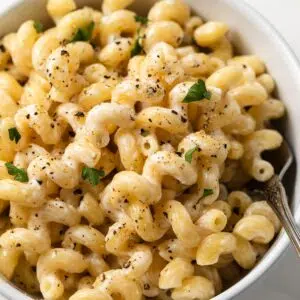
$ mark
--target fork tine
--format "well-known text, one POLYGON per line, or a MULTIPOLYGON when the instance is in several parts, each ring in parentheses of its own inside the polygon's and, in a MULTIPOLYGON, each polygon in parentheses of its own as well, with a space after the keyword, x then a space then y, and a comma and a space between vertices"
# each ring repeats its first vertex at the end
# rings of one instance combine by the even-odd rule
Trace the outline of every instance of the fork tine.
POLYGON ((289 145, 285 139, 283 139, 283 142, 281 146, 282 150, 282 156, 285 157, 286 161, 278 175, 279 179, 282 181, 284 175, 291 165, 293 161, 293 156, 292 151, 289 145))
POLYGON ((262 153, 262 158, 270 162, 274 167, 275 172, 279 177, 281 181, 287 170, 291 165, 293 161, 293 155, 291 150, 286 140, 284 138, 283 141, 281 145, 278 149, 270 151, 266 151, 262 153))

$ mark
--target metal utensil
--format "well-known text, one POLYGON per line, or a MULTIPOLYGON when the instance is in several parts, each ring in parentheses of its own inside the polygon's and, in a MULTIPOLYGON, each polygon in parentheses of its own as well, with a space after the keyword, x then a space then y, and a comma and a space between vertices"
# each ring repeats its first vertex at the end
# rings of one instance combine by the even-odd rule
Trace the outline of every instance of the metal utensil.
POLYGON ((281 181, 293 162, 293 155, 288 143, 284 140, 281 146, 278 150, 276 154, 269 158, 273 163, 278 172, 278 175, 274 175, 271 179, 264 183, 261 183, 256 181, 252 181, 250 190, 251 192, 264 198, 269 204, 277 215, 296 250, 300 258, 300 232, 297 226, 290 210, 285 189, 281 181))

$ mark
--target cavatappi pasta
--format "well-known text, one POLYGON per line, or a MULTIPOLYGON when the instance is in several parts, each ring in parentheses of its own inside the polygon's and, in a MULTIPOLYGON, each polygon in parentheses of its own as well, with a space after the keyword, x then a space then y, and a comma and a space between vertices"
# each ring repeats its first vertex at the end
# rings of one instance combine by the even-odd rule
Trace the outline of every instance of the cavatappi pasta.
POLYGON ((47 9, 56 26, 45 31, 40 21, 30 20, 21 25, 17 32, 6 35, 1 41, 0 50, 0 273, 30 294, 41 294, 46 300, 138 300, 143 298, 184 300, 209 300, 235 282, 258 262, 281 227, 278 219, 265 201, 254 202, 243 187, 250 180, 267 181, 274 173, 274 167, 261 156, 263 151, 279 148, 283 137, 269 126, 269 121, 284 115, 284 105, 272 95, 275 84, 263 61, 256 55, 235 56, 228 36, 229 26, 219 21, 207 21, 192 15, 189 7, 182 0, 163 0, 155 3, 146 17, 127 9, 133 0, 103 0, 102 12, 88 7, 77 9, 74 0, 48 0, 47 9))

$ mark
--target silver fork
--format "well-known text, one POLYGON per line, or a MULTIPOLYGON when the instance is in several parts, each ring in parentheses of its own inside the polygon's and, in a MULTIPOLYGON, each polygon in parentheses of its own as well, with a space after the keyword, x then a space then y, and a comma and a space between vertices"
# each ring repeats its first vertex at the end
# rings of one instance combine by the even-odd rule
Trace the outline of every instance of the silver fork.
POLYGON ((288 143, 284 140, 280 148, 275 155, 273 155, 276 160, 270 158, 271 161, 274 160, 273 164, 278 170, 278 175, 274 175, 271 179, 264 183, 252 182, 250 190, 252 194, 261 195, 269 204, 277 215, 297 252, 298 256, 300 256, 300 234, 299 229, 296 224, 289 207, 288 201, 285 189, 281 181, 293 162, 293 155, 288 143))

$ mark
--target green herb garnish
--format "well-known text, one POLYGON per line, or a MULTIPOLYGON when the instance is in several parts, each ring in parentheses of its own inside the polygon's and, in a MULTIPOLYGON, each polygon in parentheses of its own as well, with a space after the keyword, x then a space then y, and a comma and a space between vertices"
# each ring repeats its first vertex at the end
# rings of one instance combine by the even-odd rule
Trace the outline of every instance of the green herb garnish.
POLYGON ((202 198, 204 198, 208 196, 213 194, 213 190, 211 189, 204 189, 203 195, 202 198))
POLYGON ((85 41, 90 41, 92 37, 93 31, 96 23, 92 22, 85 27, 79 28, 73 37, 70 42, 85 41))
POLYGON ((147 137, 150 133, 148 130, 142 129, 141 130, 141 134, 143 137, 147 137))
POLYGON ((28 176, 25 170, 24 169, 20 169, 15 166, 11 163, 5 163, 5 165, 7 169, 9 175, 13 175, 15 180, 21 182, 27 182, 29 181, 28 176))
POLYGON ((141 16, 137 15, 135 17, 136 22, 138 22, 144 25, 146 25, 148 22, 148 18, 146 17, 141 16))
POLYGON ((134 45, 134 46, 131 51, 131 57, 133 57, 137 55, 141 54, 141 53, 143 50, 142 46, 140 44, 140 37, 138 37, 135 42, 134 45))
POLYGON ((21 136, 19 132, 16 127, 14 127, 9 129, 8 130, 9 134, 9 138, 11 141, 15 141, 16 143, 16 145, 21 138, 21 136))
POLYGON ((192 161, 192 159, 193 153, 199 149, 198 146, 195 146, 195 147, 187 151, 185 155, 185 161, 189 162, 190 164, 192 161))
POLYGON ((42 33, 44 31, 44 27, 42 23, 39 21, 34 21, 34 27, 37 33, 42 33))
POLYGON ((193 85, 192 85, 187 94, 183 100, 183 103, 187 103, 199 101, 203 99, 208 99, 208 101, 211 97, 211 92, 209 91, 207 91, 205 83, 203 80, 199 80, 193 85))
POLYGON ((82 174, 81 174, 83 179, 88 181, 91 184, 95 186, 99 184, 100 182, 101 177, 103 177, 105 176, 105 172, 103 170, 99 170, 94 168, 84 167, 82 170, 82 174))

